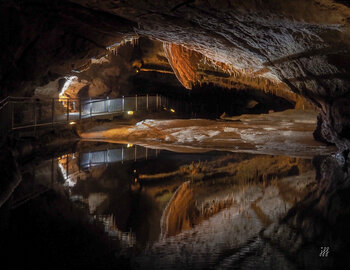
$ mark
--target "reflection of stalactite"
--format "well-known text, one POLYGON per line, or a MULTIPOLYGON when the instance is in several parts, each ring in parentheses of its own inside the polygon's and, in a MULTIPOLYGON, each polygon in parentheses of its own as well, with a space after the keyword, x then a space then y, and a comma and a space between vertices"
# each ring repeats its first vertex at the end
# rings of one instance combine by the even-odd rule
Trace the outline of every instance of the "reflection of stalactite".
POLYGON ((110 236, 118 238, 120 242, 122 247, 125 248, 133 247, 136 243, 136 237, 134 233, 132 233, 132 231, 128 232, 124 232, 118 229, 116 225, 115 216, 114 214, 109 214, 107 215, 100 215, 96 216, 97 219, 103 222, 104 226, 105 226, 105 230, 110 236))
POLYGON ((189 216, 194 209, 194 202, 193 198, 194 196, 193 191, 190 187, 190 181, 186 181, 181 185, 177 189, 168 203, 163 212, 160 222, 161 233, 160 234, 160 239, 163 239, 169 236, 175 235, 180 232, 184 229, 188 229, 191 222, 189 216))

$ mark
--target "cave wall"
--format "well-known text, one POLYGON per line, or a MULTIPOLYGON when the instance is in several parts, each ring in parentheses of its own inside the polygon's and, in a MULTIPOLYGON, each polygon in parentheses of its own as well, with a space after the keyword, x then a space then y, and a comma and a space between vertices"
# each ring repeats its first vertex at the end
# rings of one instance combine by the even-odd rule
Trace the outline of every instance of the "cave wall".
POLYGON ((164 50, 168 60, 177 78, 185 88, 191 90, 194 86, 199 87, 203 85, 213 85, 228 89, 236 90, 245 90, 249 89, 260 90, 266 93, 283 98, 296 104, 295 109, 312 109, 313 107, 304 97, 296 93, 292 92, 288 86, 282 82, 278 82, 262 76, 269 70, 265 69, 253 74, 246 74, 246 73, 236 69, 231 65, 209 59, 204 55, 199 52, 189 49, 183 46, 172 43, 164 43, 164 50))
POLYGON ((102 11, 96 11, 76 4, 69 1, 39 1, 1 1, 0 6, 0 47, 2 52, 0 56, 0 96, 4 97, 8 95, 21 95, 32 96, 35 87, 44 85, 60 77, 69 74, 72 69, 80 67, 93 57, 101 56, 107 52, 106 47, 112 43, 121 40, 130 34, 135 23, 102 11))
POLYGON ((129 36, 144 35, 166 43, 175 44, 200 53, 213 62, 245 75, 252 80, 265 80, 277 84, 285 85, 292 91, 303 96, 321 111, 320 136, 336 144, 341 150, 350 149, 348 137, 350 128, 347 106, 349 100, 350 78, 350 9, 347 1, 317 0, 277 0, 217 1, 193 0, 180 3, 173 0, 164 2, 154 1, 69 0, 59 1, 31 0, 27 1, 1 1, 1 42, 0 71, 1 97, 14 93, 18 95, 32 95, 35 87, 45 84, 84 65, 93 57, 100 57, 106 53, 106 47, 122 40, 129 36))
POLYGON ((343 116, 344 107, 349 97, 350 81, 349 77, 350 69, 349 37, 350 31, 350 10, 344 2, 325 0, 314 0, 280 1, 276 0, 260 1, 256 0, 240 1, 187 1, 180 4, 176 1, 168 1, 164 3, 159 3, 155 1, 137 1, 119 2, 111 8, 111 1, 85 1, 84 6, 94 9, 104 10, 138 22, 137 33, 157 38, 165 42, 178 44, 201 53, 214 61, 224 63, 249 76, 256 77, 256 74, 275 82, 283 82, 294 92, 306 97, 321 113, 322 138, 336 144, 342 150, 350 148, 348 137, 349 123, 347 115, 343 116))
MULTIPOLYGON (((166 57, 163 48, 163 43, 159 41, 149 39, 145 37, 140 37, 132 41, 119 43, 110 48, 106 55, 98 59, 93 59, 74 73, 76 77, 66 90, 62 92, 61 97, 74 98, 103 97, 108 97, 112 98, 124 95, 131 95, 145 91, 151 87, 154 90, 166 87, 173 87, 183 91, 183 88, 176 78, 166 57)), ((49 83, 46 87, 50 87, 49 83)))

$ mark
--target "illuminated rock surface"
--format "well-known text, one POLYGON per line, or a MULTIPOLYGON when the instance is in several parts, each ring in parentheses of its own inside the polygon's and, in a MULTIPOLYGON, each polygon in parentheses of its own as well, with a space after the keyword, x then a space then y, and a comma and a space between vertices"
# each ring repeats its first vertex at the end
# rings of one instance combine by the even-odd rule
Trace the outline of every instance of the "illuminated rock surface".
POLYGON ((74 1, 53 1, 48 7, 45 1, 15 3, 6 1, 1 4, 2 36, 1 50, 7 52, 1 55, 1 75, 2 95, 30 93, 31 89, 44 84, 83 66, 94 57, 100 58, 106 51, 106 47, 136 34, 148 36, 163 41, 172 52, 180 51, 186 55, 190 55, 191 63, 185 66, 174 64, 177 57, 169 57, 181 82, 188 88, 195 78, 193 74, 198 52, 211 61, 239 78, 242 73, 251 84, 271 86, 282 85, 276 91, 285 92, 286 88, 304 97, 321 111, 320 131, 318 136, 336 144, 342 150, 349 149, 349 118, 347 110, 349 84, 349 20, 350 12, 348 6, 342 2, 337 3, 330 0, 284 1, 271 0, 262 2, 253 0, 242 2, 222 1, 216 3, 209 1, 189 1, 180 4, 176 1, 161 3, 154 1, 139 1, 115 2, 107 0, 95 1, 74 1), (179 49, 178 44, 188 49, 179 49))
POLYGON ((312 133, 316 125, 315 113, 311 112, 290 110, 284 112, 256 115, 246 115, 228 118, 229 121, 218 121, 201 119, 147 120, 139 122, 135 126, 125 125, 121 125, 117 126, 112 123, 103 124, 92 128, 88 127, 79 131, 80 136, 85 139, 94 139, 135 142, 142 145, 182 152, 187 152, 212 149, 223 150, 230 150, 236 152, 245 152, 271 154, 285 154, 302 157, 310 157, 319 154, 331 153, 336 149, 314 141, 312 133))

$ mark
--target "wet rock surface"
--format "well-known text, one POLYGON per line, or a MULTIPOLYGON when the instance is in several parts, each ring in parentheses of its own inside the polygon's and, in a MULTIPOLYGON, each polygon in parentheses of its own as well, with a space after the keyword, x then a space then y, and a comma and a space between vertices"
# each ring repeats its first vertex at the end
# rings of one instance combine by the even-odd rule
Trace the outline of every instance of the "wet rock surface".
POLYGON ((315 120, 316 116, 315 112, 309 111, 302 111, 288 110, 286 111, 266 114, 252 115, 245 115, 230 117, 225 117, 221 120, 193 119, 181 119, 163 120, 147 119, 132 125, 118 124, 112 122, 108 123, 103 123, 98 126, 81 125, 79 129, 79 135, 84 139, 93 139, 117 141, 127 141, 140 144, 146 146, 153 146, 162 149, 169 149, 175 151, 185 151, 187 152, 212 149, 233 151, 234 152, 243 152, 273 154, 286 154, 299 157, 311 157, 315 155, 330 154, 335 152, 336 148, 313 140, 312 132, 315 128, 315 120))

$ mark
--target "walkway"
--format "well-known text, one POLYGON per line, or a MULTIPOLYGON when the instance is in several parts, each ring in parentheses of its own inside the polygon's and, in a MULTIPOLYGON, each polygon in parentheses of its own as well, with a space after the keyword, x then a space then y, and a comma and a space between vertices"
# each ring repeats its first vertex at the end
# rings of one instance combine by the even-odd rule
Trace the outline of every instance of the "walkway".
POLYGON ((50 126, 54 126, 60 124, 67 124, 89 118, 98 117, 110 118, 114 115, 119 115, 123 113, 133 114, 136 111, 156 111, 168 104, 168 99, 159 95, 148 95, 140 96, 136 95, 132 96, 110 99, 64 99, 60 98, 56 99, 40 99, 20 97, 9 97, 0 102, 0 117, 1 121, 0 132, 0 138, 5 136, 12 131, 26 129, 30 128, 35 130, 37 127, 50 126))

